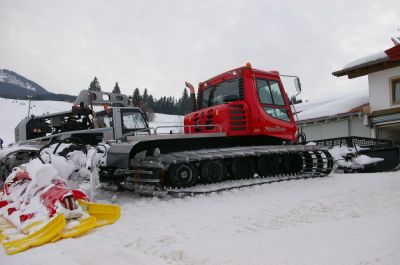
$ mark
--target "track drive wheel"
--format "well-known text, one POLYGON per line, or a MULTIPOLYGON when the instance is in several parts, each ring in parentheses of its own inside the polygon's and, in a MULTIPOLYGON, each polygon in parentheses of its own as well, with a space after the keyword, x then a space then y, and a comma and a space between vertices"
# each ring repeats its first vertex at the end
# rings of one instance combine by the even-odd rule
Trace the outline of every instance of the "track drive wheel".
POLYGON ((303 160, 301 155, 296 153, 290 153, 286 155, 285 154, 283 163, 284 165, 285 173, 290 174, 294 174, 298 173, 302 170, 303 166, 303 160))
POLYGON ((234 158, 232 162, 232 168, 231 166, 232 174, 234 179, 248 179, 253 177, 255 173, 256 169, 256 164, 254 159, 250 157, 237 157, 239 158, 234 158))
POLYGON ((210 161, 206 161, 200 165, 201 173, 201 181, 204 183, 213 183, 222 181, 225 178, 226 174, 226 169, 224 164, 223 161, 217 160, 208 160, 210 161))
POLYGON ((198 176, 197 171, 195 166, 189 163, 184 163, 182 164, 176 164, 171 166, 168 171, 169 179, 170 183, 173 187, 177 187, 180 188, 192 186, 196 184, 198 176))
POLYGON ((280 161, 278 156, 276 155, 263 155, 258 158, 257 163, 257 171, 260 176, 263 177, 271 176, 276 175, 280 173, 280 161))

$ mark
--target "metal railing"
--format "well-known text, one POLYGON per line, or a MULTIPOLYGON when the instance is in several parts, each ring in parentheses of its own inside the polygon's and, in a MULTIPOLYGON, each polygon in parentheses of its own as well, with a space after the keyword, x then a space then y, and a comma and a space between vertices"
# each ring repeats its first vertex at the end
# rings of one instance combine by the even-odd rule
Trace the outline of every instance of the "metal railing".
POLYGON ((330 148, 334 146, 340 146, 345 145, 349 147, 381 147, 394 146, 393 142, 389 140, 385 140, 373 138, 363 137, 353 136, 349 136, 351 137, 345 137, 333 138, 317 140, 310 141, 308 142, 313 142, 320 146, 324 146, 330 148))

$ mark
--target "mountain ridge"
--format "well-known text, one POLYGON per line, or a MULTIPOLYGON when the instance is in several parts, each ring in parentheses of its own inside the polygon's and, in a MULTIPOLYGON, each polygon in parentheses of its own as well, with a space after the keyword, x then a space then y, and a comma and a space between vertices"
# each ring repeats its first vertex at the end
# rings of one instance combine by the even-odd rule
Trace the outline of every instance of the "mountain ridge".
POLYGON ((50 92, 46 89, 35 82, 13 71, 6 69, 0 69, 0 97, 6 98, 17 99, 26 99, 29 97, 33 98, 37 100, 45 100, 68 101, 74 101, 77 96, 73 96, 64 94, 57 94, 50 92))

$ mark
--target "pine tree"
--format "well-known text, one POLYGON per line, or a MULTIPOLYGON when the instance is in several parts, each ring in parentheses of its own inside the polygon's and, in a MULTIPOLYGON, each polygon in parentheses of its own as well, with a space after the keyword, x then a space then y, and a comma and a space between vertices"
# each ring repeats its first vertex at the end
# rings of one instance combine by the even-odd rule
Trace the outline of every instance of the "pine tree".
POLYGON ((92 91, 101 91, 101 87, 99 82, 96 76, 93 81, 90 83, 89 90, 92 91))
POLYGON ((154 108, 155 101, 152 95, 151 94, 148 96, 147 105, 149 108, 154 108))
POLYGON ((191 112, 192 109, 191 104, 192 104, 191 99, 190 99, 187 91, 186 88, 184 88, 181 99, 178 102, 178 104, 179 114, 183 115, 188 113, 191 112))
POLYGON ((142 98, 140 94, 140 92, 138 88, 135 88, 132 99, 133 101, 133 105, 136 107, 140 107, 142 104, 142 98))
POLYGON ((112 92, 113 93, 121 94, 121 92, 120 88, 118 84, 118 83, 117 81, 112 92))
POLYGON ((144 106, 148 106, 148 103, 149 97, 147 88, 145 88, 142 96, 143 104, 144 106))

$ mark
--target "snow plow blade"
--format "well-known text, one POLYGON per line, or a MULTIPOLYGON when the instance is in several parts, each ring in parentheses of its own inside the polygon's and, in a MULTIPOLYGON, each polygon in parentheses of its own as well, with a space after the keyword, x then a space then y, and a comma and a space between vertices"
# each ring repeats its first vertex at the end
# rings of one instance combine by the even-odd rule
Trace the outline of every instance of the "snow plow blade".
POLYGON ((23 238, 10 241, 3 238, 2 244, 7 254, 12 255, 23 251, 31 247, 38 246, 42 245, 51 240, 61 232, 64 228, 66 224, 66 220, 62 214, 58 214, 55 218, 53 218, 50 222, 40 229, 30 234, 23 238))
POLYGON ((58 235, 51 239, 51 242, 54 242, 64 238, 68 238, 75 237, 84 233, 96 227, 96 217, 92 216, 90 216, 82 220, 79 220, 79 224, 74 226, 71 228, 67 228, 68 224, 58 235))
POLYGON ((79 200, 78 202, 81 207, 91 216, 94 216, 96 219, 96 227, 114 223, 114 222, 120 218, 120 207, 117 205, 104 204, 89 202, 83 200, 79 200))

